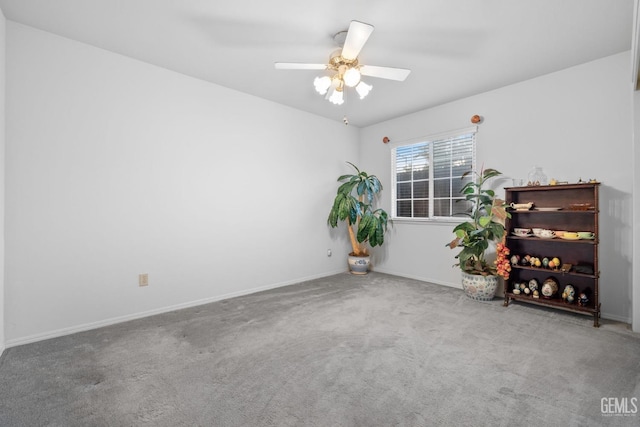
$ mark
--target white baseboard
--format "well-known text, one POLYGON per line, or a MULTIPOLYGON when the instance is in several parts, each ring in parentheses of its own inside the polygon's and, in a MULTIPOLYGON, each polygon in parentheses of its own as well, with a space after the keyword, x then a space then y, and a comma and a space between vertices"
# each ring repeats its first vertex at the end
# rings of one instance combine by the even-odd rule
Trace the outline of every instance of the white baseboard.
POLYGON ((463 289, 460 283, 445 282, 438 280, 430 278, 422 277, 418 276, 408 275, 404 273, 383 269, 376 268, 375 271, 396 276, 435 284, 454 288, 463 289))
MULTIPOLYGON (((0 343, 0 358, 6 349, 17 346, 95 329, 168 312, 201 305, 268 290, 330 276, 347 272, 346 269, 321 274, 263 286, 245 290, 164 307, 151 310, 83 324, 9 340, 5 342, 3 347, 0 343)), ((457 283, 450 283, 423 277, 409 275, 399 272, 376 268, 374 271, 378 272, 454 288, 461 289, 461 285, 457 283)), ((630 324, 630 320, 602 312, 602 318, 630 324)))
POLYGON ((174 305, 162 307, 144 312, 134 313, 127 315, 69 327, 9 340, 5 343, 5 347, 8 348, 32 343, 49 339, 86 331, 155 315, 182 309, 201 305, 268 290, 300 283, 329 276, 346 272, 346 269, 296 279, 278 283, 266 285, 241 291, 216 296, 174 305))
MULTIPOLYGON (((409 275, 403 273, 381 269, 376 269, 376 271, 383 273, 416 280, 423 281, 431 283, 455 288, 462 289, 461 283, 454 283, 444 282, 428 278, 421 277, 409 275)), ((631 317, 626 318, 604 312, 601 312, 601 318, 618 322, 629 324, 631 324, 631 317)))
POLYGON ((611 320, 623 323, 631 324, 631 318, 625 318, 621 316, 614 315, 603 312, 601 312, 601 317, 605 319, 611 320))

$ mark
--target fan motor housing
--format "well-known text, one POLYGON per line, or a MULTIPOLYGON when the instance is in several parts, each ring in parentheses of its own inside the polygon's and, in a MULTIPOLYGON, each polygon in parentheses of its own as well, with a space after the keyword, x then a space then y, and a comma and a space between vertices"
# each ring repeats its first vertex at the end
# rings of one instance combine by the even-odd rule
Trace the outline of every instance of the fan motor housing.
POLYGON ((357 58, 352 60, 346 59, 341 56, 341 50, 337 50, 331 54, 328 65, 331 69, 338 70, 342 66, 349 68, 354 68, 358 66, 358 62, 357 58))

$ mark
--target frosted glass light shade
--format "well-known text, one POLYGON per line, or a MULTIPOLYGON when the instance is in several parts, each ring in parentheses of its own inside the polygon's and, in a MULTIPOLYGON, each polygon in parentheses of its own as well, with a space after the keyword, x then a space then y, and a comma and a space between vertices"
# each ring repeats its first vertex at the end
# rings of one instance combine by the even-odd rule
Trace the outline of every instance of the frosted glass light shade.
POLYGON ((329 76, 324 76, 322 77, 316 77, 314 80, 314 85, 317 92, 322 95, 326 94, 330 86, 331 86, 332 80, 329 76))
POLYGON ((343 78, 343 80, 346 86, 351 87, 353 87, 357 85, 360 81, 361 75, 358 69, 356 68, 350 68, 344 73, 343 78))
POLYGON ((369 85, 361 81, 360 82, 356 87, 356 90, 360 96, 360 99, 364 99, 372 89, 372 85, 369 85))
POLYGON ((329 101, 336 105, 342 105, 344 102, 343 91, 335 89, 329 98, 329 101))

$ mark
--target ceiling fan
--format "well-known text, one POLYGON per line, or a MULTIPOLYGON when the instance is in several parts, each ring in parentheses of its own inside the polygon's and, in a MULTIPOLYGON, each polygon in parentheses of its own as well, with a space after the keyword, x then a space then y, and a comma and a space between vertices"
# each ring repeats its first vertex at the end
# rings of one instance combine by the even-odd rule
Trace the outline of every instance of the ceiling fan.
POLYGON ((374 29, 372 25, 353 20, 350 24, 348 31, 339 32, 334 37, 334 41, 343 48, 332 53, 327 64, 293 63, 276 62, 274 68, 282 70, 327 70, 332 74, 314 78, 314 85, 317 92, 334 104, 341 105, 344 101, 344 87, 354 87, 362 99, 371 91, 372 86, 362 81, 360 76, 367 76, 400 81, 404 81, 411 71, 407 69, 385 67, 360 64, 357 57, 374 29))

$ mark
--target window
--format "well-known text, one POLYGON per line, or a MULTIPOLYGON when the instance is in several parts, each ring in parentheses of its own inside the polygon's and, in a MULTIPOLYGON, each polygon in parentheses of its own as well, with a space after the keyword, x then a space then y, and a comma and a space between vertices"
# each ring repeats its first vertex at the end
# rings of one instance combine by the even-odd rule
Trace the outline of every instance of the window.
POLYGON ((400 143, 392 148, 392 166, 393 196, 392 217, 397 218, 414 218, 418 219, 435 218, 448 218, 467 211, 471 209, 460 193, 461 188, 473 178, 469 176, 461 179, 464 173, 475 169, 475 135, 478 129, 475 127, 424 138, 406 143, 400 143))

